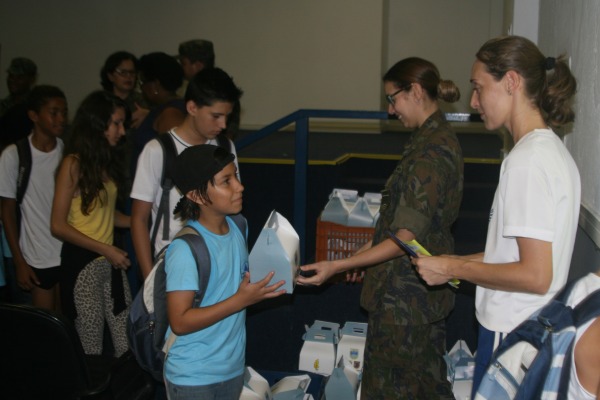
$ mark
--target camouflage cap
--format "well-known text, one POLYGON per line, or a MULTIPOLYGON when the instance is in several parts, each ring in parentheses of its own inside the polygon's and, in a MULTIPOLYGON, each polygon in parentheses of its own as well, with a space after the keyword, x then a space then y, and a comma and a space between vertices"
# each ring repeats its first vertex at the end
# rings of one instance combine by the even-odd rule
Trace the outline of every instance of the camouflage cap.
POLYGON ((14 75, 22 75, 35 76, 37 73, 37 65, 31 60, 27 58, 21 57, 17 57, 12 60, 8 69, 7 70, 8 73, 14 75))

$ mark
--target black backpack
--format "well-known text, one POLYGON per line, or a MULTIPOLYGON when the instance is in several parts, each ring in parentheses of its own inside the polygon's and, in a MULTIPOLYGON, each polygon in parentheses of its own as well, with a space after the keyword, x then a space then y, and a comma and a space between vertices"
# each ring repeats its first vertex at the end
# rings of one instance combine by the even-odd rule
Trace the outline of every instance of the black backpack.
MULTIPOLYGON (((175 164, 175 160, 178 154, 172 134, 168 132, 163 134, 159 134, 156 139, 161 146, 163 153, 163 164, 160 183, 161 187, 161 197, 150 241, 151 246, 154 246, 155 241, 158 234, 159 225, 159 221, 163 219, 162 234, 162 240, 169 240, 170 222, 170 212, 172 211, 169 200, 170 192, 174 185, 173 179, 175 164)), ((219 146, 231 152, 231 143, 223 134, 219 134, 216 139, 219 146)))
MULTIPOLYGON (((166 291, 165 254, 168 246, 161 250, 151 271, 138 293, 131 304, 127 324, 127 336, 130 349, 143 369, 147 371, 158 381, 163 381, 163 366, 166 353, 165 348, 165 335, 169 326, 166 305, 166 291)), ((194 297, 193 307, 199 307, 203 298, 209 281, 211 269, 209 252, 203 237, 192 226, 185 226, 179 231, 174 240, 184 240, 190 248, 197 265, 200 286, 194 297)), ((247 224, 246 219, 240 214, 230 216, 241 233, 246 239, 247 224)))
POLYGON ((24 137, 15 142, 17 149, 19 161, 17 180, 16 201, 18 205, 21 204, 28 185, 32 167, 32 154, 28 137, 24 137))

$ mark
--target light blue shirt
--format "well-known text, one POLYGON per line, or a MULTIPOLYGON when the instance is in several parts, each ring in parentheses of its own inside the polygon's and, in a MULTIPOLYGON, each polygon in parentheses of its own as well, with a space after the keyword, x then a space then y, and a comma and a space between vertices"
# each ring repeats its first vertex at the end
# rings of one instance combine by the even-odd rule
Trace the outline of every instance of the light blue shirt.
MULTIPOLYGON (((246 337, 245 326, 245 309, 203 329, 178 337, 170 350, 165 363, 165 377, 171 383, 184 386, 207 385, 231 379, 242 374, 244 370, 246 337)), ((209 306, 225 300, 234 295, 238 290, 248 263, 248 255, 245 236, 231 219, 227 217, 230 229, 226 235, 217 235, 209 231, 196 221, 187 222, 199 231, 205 240, 210 255, 211 271, 209 282, 201 307, 209 306)), ((190 249, 183 240, 174 240, 167 250, 165 264, 167 292, 197 290, 199 286, 197 268, 190 249)), ((166 335, 171 333, 170 327, 166 335)))

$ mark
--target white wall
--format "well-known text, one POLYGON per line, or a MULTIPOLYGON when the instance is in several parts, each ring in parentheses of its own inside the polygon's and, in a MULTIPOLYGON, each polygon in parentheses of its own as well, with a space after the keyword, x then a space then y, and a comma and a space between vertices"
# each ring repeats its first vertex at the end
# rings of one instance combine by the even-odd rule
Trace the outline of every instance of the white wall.
POLYGON ((572 129, 572 133, 566 136, 565 141, 579 168, 582 180, 582 217, 579 222, 596 243, 600 245, 600 88, 599 76, 600 56, 598 50, 600 46, 600 27, 598 23, 600 15, 600 0, 575 0, 566 2, 559 0, 543 0, 540 5, 540 13, 539 46, 543 53, 549 56, 557 56, 564 53, 570 57, 572 71, 578 82, 578 91, 575 104, 576 119, 572 129))
MULTIPOLYGON (((0 69, 3 79, 10 60, 16 56, 28 56, 37 63, 40 71, 38 82, 55 84, 65 91, 73 112, 85 94, 99 87, 99 71, 106 57, 115 50, 127 50, 139 56, 152 51, 164 51, 170 54, 176 53, 179 42, 194 38, 205 38, 214 41, 217 57, 217 64, 233 76, 237 84, 244 90, 242 124, 246 127, 260 127, 301 108, 376 110, 380 107, 380 85, 383 0, 251 0, 180 0, 176 1, 152 0, 57 0, 52 2, 35 0, 0 0, 0 69)), ((0 96, 6 96, 6 86, 1 83, 0 96)))
POLYGON ((433 62, 438 68, 443 79, 453 80, 461 92, 461 101, 452 105, 441 103, 442 108, 448 112, 473 112, 469 105, 471 87, 469 82, 471 67, 478 49, 485 41, 502 33, 503 13, 503 3, 496 0, 454 0, 450 1, 428 0, 387 0, 387 8, 388 40, 384 57, 384 72, 396 62, 410 56, 417 56, 433 62))
POLYGON ((539 0, 513 0, 513 9, 512 22, 510 30, 512 34, 525 37, 536 43, 538 42, 539 14, 539 0))

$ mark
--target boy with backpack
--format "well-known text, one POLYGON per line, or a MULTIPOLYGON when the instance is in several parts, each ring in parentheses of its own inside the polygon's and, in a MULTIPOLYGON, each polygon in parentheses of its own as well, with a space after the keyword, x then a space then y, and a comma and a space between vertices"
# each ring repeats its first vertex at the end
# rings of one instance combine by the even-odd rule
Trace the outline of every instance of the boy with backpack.
POLYGON ((210 145, 192 146, 183 151, 176 160, 174 181, 177 187, 183 195, 173 212, 180 213, 189 226, 199 232, 204 239, 210 255, 211 269, 207 287, 199 307, 194 307, 194 300, 200 284, 196 263, 189 246, 183 240, 174 240, 167 249, 165 261, 167 301, 167 311, 169 326, 166 337, 168 348, 164 371, 167 392, 170 399, 213 398, 224 399, 239 399, 243 384, 246 339, 245 332, 245 308, 262 300, 277 297, 285 292, 279 289, 285 282, 281 281, 268 286, 274 272, 255 284, 250 283, 248 268, 248 253, 246 243, 246 232, 242 232, 230 216, 241 212, 243 187, 237 178, 233 155, 221 147, 210 145))
POLYGON ((219 134, 226 128, 227 116, 232 112, 233 106, 243 93, 235 84, 230 76, 219 68, 202 69, 190 82, 185 95, 187 113, 184 122, 179 126, 151 141, 145 146, 138 160, 138 165, 131 194, 133 201, 132 206, 131 225, 132 237, 136 255, 143 278, 147 277, 153 265, 153 258, 167 245, 181 228, 183 222, 171 213, 175 203, 180 197, 173 183, 173 161, 176 155, 182 152, 186 147, 203 144, 220 144, 235 155, 235 149, 232 142, 219 134))
POLYGON ((54 310, 58 310, 58 286, 61 242, 50 233, 50 219, 54 190, 55 172, 62 158, 63 142, 59 137, 63 134, 67 121, 67 104, 65 95, 59 88, 47 85, 41 85, 34 88, 28 96, 27 105, 28 115, 33 123, 33 129, 30 135, 7 147, 0 157, 0 192, 3 224, 13 260, 15 271, 18 286, 23 290, 31 292, 33 306, 54 310))

